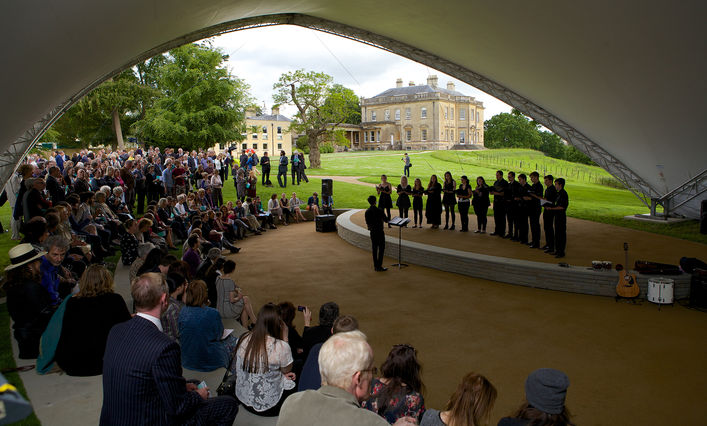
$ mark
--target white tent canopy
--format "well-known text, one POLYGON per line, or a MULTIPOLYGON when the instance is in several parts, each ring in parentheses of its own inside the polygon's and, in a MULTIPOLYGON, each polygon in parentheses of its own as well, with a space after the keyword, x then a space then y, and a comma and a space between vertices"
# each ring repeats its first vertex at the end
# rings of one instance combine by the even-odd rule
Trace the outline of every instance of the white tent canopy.
POLYGON ((281 1, 234 0, 110 1, 64 0, 60 2, 8 0, 0 5, 0 26, 4 42, 0 86, 4 105, 0 120, 0 177, 5 181, 25 152, 61 113, 94 86, 123 69, 169 48, 228 30, 273 24, 294 24, 327 31, 362 40, 414 59, 469 83, 515 107, 568 140, 627 185, 646 202, 664 197, 677 213, 696 218, 707 184, 707 119, 707 28, 704 24, 707 2, 686 0, 670 4, 654 1, 568 1, 520 2, 460 0, 437 4, 416 0, 401 2, 321 0, 281 1))

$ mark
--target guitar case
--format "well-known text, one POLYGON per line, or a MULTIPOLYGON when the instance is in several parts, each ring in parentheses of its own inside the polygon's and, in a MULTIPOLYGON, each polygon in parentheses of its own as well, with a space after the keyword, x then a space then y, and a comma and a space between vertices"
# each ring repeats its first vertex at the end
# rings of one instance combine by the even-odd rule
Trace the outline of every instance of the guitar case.
POLYGON ((637 260, 635 263, 635 270, 641 274, 648 275, 680 275, 682 271, 679 266, 675 265, 658 263, 656 262, 637 260))

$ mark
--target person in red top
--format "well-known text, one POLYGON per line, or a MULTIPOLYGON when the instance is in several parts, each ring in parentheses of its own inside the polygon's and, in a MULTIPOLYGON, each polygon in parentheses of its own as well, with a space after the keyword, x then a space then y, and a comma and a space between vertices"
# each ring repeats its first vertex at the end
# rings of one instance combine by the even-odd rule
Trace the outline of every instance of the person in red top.
POLYGON ((176 190, 176 194, 181 194, 186 193, 186 170, 181 162, 177 162, 175 167, 172 172, 174 182, 176 190))

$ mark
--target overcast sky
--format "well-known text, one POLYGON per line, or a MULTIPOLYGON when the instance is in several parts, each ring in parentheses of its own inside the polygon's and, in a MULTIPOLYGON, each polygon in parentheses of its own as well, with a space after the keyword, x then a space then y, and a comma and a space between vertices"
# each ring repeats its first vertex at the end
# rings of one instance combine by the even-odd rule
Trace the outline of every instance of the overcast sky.
MULTIPOLYGON (((340 37, 295 26, 282 25, 234 32, 210 39, 230 57, 228 66, 232 74, 244 80, 250 85, 252 94, 261 107, 265 101, 265 112, 269 112, 273 104, 272 87, 282 73, 302 68, 313 71, 324 72, 332 76, 335 82, 352 89, 358 96, 371 97, 395 86, 396 78, 402 78, 405 86, 410 81, 424 85, 428 76, 434 74, 439 77, 439 85, 445 88, 448 81, 454 81, 457 91, 470 95, 483 102, 486 109, 485 119, 502 112, 510 112, 510 106, 483 92, 434 69, 388 52, 340 37)), ((291 118, 296 111, 294 106, 282 106, 281 113, 291 118)))

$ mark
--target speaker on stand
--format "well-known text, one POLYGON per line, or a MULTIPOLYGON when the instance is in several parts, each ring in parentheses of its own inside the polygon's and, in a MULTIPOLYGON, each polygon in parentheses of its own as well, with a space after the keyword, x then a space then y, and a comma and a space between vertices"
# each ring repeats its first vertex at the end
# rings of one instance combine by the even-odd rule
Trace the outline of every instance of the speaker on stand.
POLYGON ((322 197, 327 196, 333 196, 333 180, 331 179, 322 179, 322 187, 321 194, 322 192, 322 197))

